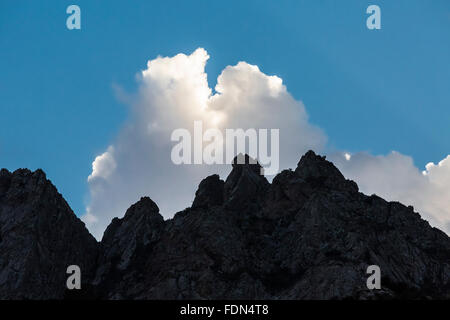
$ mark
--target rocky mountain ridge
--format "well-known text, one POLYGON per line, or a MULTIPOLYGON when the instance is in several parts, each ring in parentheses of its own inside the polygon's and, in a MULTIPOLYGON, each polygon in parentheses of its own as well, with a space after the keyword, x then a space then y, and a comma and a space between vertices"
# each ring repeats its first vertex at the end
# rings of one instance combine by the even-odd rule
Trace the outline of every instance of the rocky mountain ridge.
POLYGON ((359 192, 356 183, 346 179, 331 162, 309 150, 301 159, 296 169, 281 171, 270 184, 261 174, 259 165, 234 161, 231 172, 225 181, 213 174, 200 183, 191 207, 177 213, 172 219, 164 220, 157 205, 148 197, 144 197, 128 209, 123 218, 115 218, 107 228, 101 242, 97 243, 41 170, 32 172, 23 168, 12 173, 6 170, 0 170, 0 299, 55 299, 72 298, 95 299, 399 299, 450 298, 450 238, 443 232, 430 226, 413 209, 396 202, 388 202, 374 195, 367 196, 359 192), (66 267, 73 264, 79 265, 82 271, 82 290, 66 290, 66 267), (369 290, 366 285, 368 265, 379 265, 381 272, 381 290, 369 290))

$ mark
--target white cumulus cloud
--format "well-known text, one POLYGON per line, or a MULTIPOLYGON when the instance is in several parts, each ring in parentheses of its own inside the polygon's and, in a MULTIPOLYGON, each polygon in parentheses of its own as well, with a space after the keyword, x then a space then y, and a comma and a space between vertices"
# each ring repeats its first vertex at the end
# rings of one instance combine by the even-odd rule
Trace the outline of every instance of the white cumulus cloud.
MULTIPOLYGON (((171 134, 175 129, 184 128, 192 132, 194 121, 201 120, 205 128, 280 129, 280 169, 295 167, 300 156, 309 149, 324 153, 327 138, 322 130, 309 123, 304 105, 292 97, 279 77, 264 74, 257 66, 242 62, 232 66, 227 66, 218 77, 214 95, 208 84, 205 68, 209 56, 205 49, 199 48, 190 55, 180 54, 173 57, 158 57, 148 62, 147 68, 140 73, 138 90, 130 103, 130 117, 106 151, 95 158, 88 180, 91 200, 82 218, 96 238, 100 239, 104 230, 114 216, 121 217, 129 206, 143 196, 150 196, 159 206, 164 217, 168 218, 191 204, 197 184, 209 174, 218 173, 224 178, 230 169, 230 165, 174 165, 171 160, 171 151, 174 144, 171 140, 171 134)), ((412 158, 396 152, 383 156, 374 156, 367 153, 349 153, 333 153, 329 157, 347 178, 355 180, 363 192, 370 194, 374 193, 389 200, 396 200, 408 205, 412 205, 432 224, 450 233, 450 156, 437 164, 429 163, 422 172, 414 164, 412 158)))
POLYGON ((279 77, 266 75, 256 66, 243 62, 225 68, 218 78, 214 95, 208 84, 205 66, 209 56, 205 49, 199 48, 190 55, 180 54, 173 57, 158 57, 148 62, 147 69, 141 72, 138 91, 130 105, 131 117, 105 152, 95 158, 92 172, 88 179, 91 199, 83 219, 96 238, 100 239, 105 228, 115 216, 121 217, 130 205, 144 195, 150 196, 158 205, 166 218, 191 205, 197 184, 206 176, 217 172, 224 177, 230 169, 230 165, 174 165, 171 160, 171 150, 174 144, 170 139, 172 131, 179 128, 185 128, 192 132, 194 121, 201 120, 205 128, 229 129, 280 129, 280 168, 296 166, 299 155, 310 149, 323 150, 326 143, 326 137, 320 129, 310 124, 303 104, 292 97, 279 77))

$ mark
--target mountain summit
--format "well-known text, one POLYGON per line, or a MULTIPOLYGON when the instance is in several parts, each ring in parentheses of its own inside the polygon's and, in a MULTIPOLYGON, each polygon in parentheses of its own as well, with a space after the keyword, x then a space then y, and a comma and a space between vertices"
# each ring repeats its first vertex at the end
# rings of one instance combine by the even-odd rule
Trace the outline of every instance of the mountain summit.
POLYGON ((191 207, 177 213, 172 219, 164 221, 156 204, 146 196, 129 208, 123 218, 115 218, 107 228, 100 244, 95 241, 42 171, 17 170, 13 174, 5 170, 0 171, 0 299, 39 299, 77 297, 77 293, 65 290, 67 265, 78 264, 82 269, 84 291, 78 297, 89 299, 373 299, 429 298, 440 299, 450 297, 450 239, 444 232, 432 227, 412 209, 397 202, 388 202, 374 195, 367 196, 359 192, 356 183, 346 179, 331 162, 309 150, 300 160, 295 170, 285 170, 276 176, 271 183, 259 174, 260 166, 256 163, 233 161, 233 169, 224 182, 217 174, 206 178, 200 184, 191 207), (367 267, 378 265, 381 272, 381 289, 369 290, 366 285, 367 267))

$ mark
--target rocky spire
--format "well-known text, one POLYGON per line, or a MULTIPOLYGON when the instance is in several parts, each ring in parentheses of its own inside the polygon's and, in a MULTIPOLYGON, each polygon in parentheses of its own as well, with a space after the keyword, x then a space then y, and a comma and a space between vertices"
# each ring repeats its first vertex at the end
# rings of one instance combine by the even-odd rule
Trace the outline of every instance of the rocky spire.
POLYGON ((164 225, 164 218, 160 215, 158 206, 148 197, 142 197, 139 201, 134 204, 128 209, 123 218, 114 218, 111 223, 107 228, 100 244, 100 256, 98 260, 98 266, 94 282, 97 295, 113 298, 120 298, 120 291, 126 291, 127 282, 118 280, 126 276, 127 272, 132 272, 136 268, 140 268, 153 244, 160 238, 161 232, 164 225))
POLYGON ((248 204, 255 204, 254 200, 259 199, 268 188, 269 184, 266 178, 261 174, 262 168, 258 162, 247 155, 238 154, 233 160, 231 172, 226 179, 224 187, 225 197, 228 207, 233 209, 241 208, 248 204))
POLYGON ((357 192, 359 187, 353 181, 345 179, 341 172, 331 162, 327 161, 325 156, 320 156, 315 154, 314 151, 310 150, 306 154, 302 156, 295 170, 296 175, 314 186, 321 185, 329 188, 346 189, 357 192))
POLYGON ((341 180, 345 179, 343 175, 340 172, 331 162, 327 161, 325 156, 320 156, 315 154, 314 151, 310 150, 304 155, 301 158, 297 165, 295 171, 297 175, 306 180, 311 179, 321 179, 319 178, 328 179, 328 178, 341 180))
POLYGON ((218 206, 223 204, 224 200, 224 181, 216 174, 208 177, 202 180, 196 192, 194 202, 193 200, 192 208, 204 208, 206 209, 213 206, 218 206))

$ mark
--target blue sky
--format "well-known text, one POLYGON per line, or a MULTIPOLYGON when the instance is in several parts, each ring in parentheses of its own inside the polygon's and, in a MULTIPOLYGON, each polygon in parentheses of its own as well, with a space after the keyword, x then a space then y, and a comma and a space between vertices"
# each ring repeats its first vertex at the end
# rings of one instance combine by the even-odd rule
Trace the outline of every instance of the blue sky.
POLYGON ((113 85, 119 85, 131 93, 137 89, 135 74, 145 68, 147 61, 159 55, 170 56, 181 52, 190 53, 199 47, 205 48, 211 56, 206 68, 210 87, 214 87, 217 76, 225 66, 244 61, 258 65, 264 73, 281 76, 291 95, 304 102, 312 122, 325 130, 332 148, 383 154, 393 150, 412 156, 419 169, 431 161, 437 162, 450 153, 450 2, 446 0, 416 1, 239 1, 17 1, 3 0, 0 4, 0 166, 13 170, 20 167, 43 168, 77 214, 83 213, 88 192, 87 177, 91 172, 92 159, 106 149, 127 117, 129 111, 116 97, 113 85), (366 9, 369 4, 380 5, 382 13, 382 30, 371 31, 366 28, 366 9), (82 29, 70 31, 66 28, 66 9, 72 3, 81 7, 82 29))

